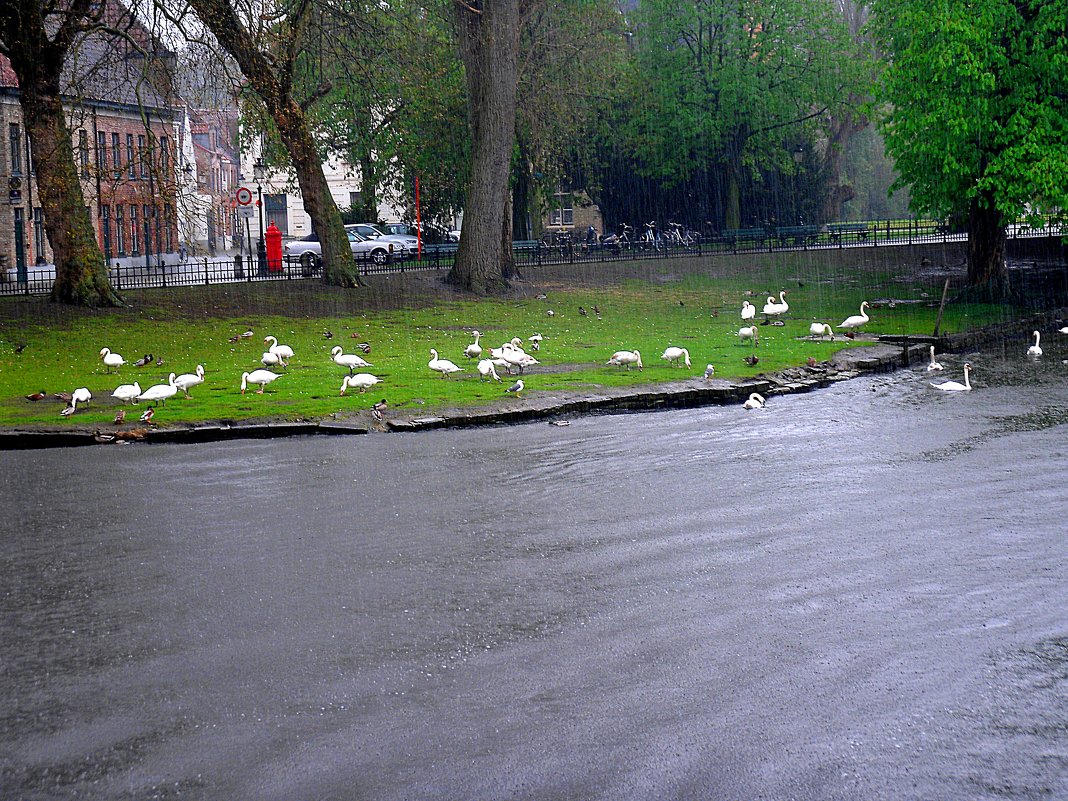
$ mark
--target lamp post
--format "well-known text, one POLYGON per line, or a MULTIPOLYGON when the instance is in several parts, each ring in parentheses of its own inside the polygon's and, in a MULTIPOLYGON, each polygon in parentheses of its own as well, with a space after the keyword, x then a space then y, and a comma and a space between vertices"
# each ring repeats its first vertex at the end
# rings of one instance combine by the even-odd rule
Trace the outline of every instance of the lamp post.
POLYGON ((267 258, 266 253, 262 193, 262 183, 265 177, 265 166, 262 157, 258 157, 253 166, 253 173, 257 188, 257 205, 259 212, 259 231, 257 247, 257 257, 258 271, 261 276, 267 274, 267 258))

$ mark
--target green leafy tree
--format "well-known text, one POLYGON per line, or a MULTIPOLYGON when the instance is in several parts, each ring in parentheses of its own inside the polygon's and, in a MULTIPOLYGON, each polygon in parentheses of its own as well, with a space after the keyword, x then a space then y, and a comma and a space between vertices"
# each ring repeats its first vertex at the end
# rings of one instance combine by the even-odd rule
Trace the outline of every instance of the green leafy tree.
POLYGON ((939 216, 958 215, 968 220, 968 281, 975 293, 1001 298, 1009 290, 1004 255, 1006 226, 1032 213, 1068 208, 1068 4, 1060 0, 978 0, 965 4, 940 0, 876 0, 872 27, 890 62, 881 81, 881 97, 889 106, 881 124, 889 152, 895 159, 901 183, 910 187, 913 208, 939 216))

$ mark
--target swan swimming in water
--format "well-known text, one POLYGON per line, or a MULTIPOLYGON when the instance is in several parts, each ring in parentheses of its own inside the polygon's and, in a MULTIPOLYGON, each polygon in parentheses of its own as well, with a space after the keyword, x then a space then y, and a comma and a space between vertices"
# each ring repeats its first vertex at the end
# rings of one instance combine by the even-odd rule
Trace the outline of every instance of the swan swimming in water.
POLYGON ((746 409, 751 409, 764 408, 766 404, 766 400, 759 393, 752 393, 742 406, 746 409))
POLYGON ((943 366, 935 360, 935 348, 932 344, 930 347, 930 361, 927 367, 927 371, 939 371, 943 370, 943 366))
POLYGON ((972 391, 969 378, 971 367, 970 363, 963 364, 964 378, 964 384, 954 381, 950 381, 939 383, 932 383, 931 386, 942 391, 972 391))
POLYGON ((1036 330, 1033 333, 1035 340, 1034 344, 1029 347, 1027 351, 1028 356, 1036 357, 1041 356, 1043 352, 1040 346, 1040 332, 1036 330))

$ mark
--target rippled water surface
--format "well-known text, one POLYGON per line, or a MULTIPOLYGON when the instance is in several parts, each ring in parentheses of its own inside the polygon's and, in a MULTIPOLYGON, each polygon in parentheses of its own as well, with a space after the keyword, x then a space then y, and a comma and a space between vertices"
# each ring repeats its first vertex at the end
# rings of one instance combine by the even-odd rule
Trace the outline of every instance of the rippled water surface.
MULTIPOLYGON (((746 412, 739 406, 573 419, 567 428, 544 425, 345 438, 324 437, 187 446, 131 446, 3 454, 4 533, 0 555, 0 798, 7 799, 748 799, 1068 799, 1068 366, 1057 342, 1037 364, 1012 342, 1003 353, 972 354, 974 393, 939 394, 921 369, 861 379, 804 395, 773 397, 765 410, 746 412)), ((960 379, 961 357, 948 356, 946 378, 960 379)))

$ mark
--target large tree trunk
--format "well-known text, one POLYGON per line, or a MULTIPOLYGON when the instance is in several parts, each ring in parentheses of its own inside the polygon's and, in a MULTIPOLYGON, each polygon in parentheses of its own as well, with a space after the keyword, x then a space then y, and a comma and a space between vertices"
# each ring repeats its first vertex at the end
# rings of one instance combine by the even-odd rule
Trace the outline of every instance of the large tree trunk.
POLYGON ((1004 219, 994 204, 992 196, 984 194, 970 203, 968 221, 968 293, 971 297, 1002 301, 1009 296, 1008 271, 1005 259, 1006 249, 1006 236, 1004 219))
POLYGON ((51 296, 55 302, 94 307, 121 305, 121 301, 111 286, 83 196, 60 92, 62 67, 73 43, 77 21, 85 14, 88 2, 74 4, 52 40, 48 38, 41 6, 33 0, 21 0, 6 7, 0 15, 0 32, 20 88, 19 98, 26 130, 32 147, 32 156, 46 232, 54 255, 56 277, 51 296))
POLYGON ((457 2, 455 6, 458 24, 461 56, 465 66, 469 97, 469 111, 472 141, 471 179, 464 210, 464 226, 455 264, 449 275, 449 281, 479 294, 486 294, 501 287, 505 278, 514 273, 514 259, 511 244, 511 223, 509 177, 512 152, 515 138, 520 20, 519 0, 490 0, 486 2, 457 2))
POLYGON ((229 0, 189 0, 200 19, 222 46, 235 60, 255 93, 259 96, 277 127, 281 138, 291 158, 302 196, 304 207, 319 238, 324 266, 323 277, 326 283, 349 287, 360 285, 359 275, 338 208, 332 197, 322 169, 322 164, 304 109, 292 95, 293 61, 300 49, 300 39, 311 5, 303 3, 290 25, 291 37, 286 54, 276 59, 267 57, 258 47, 249 31, 241 22, 229 0))

